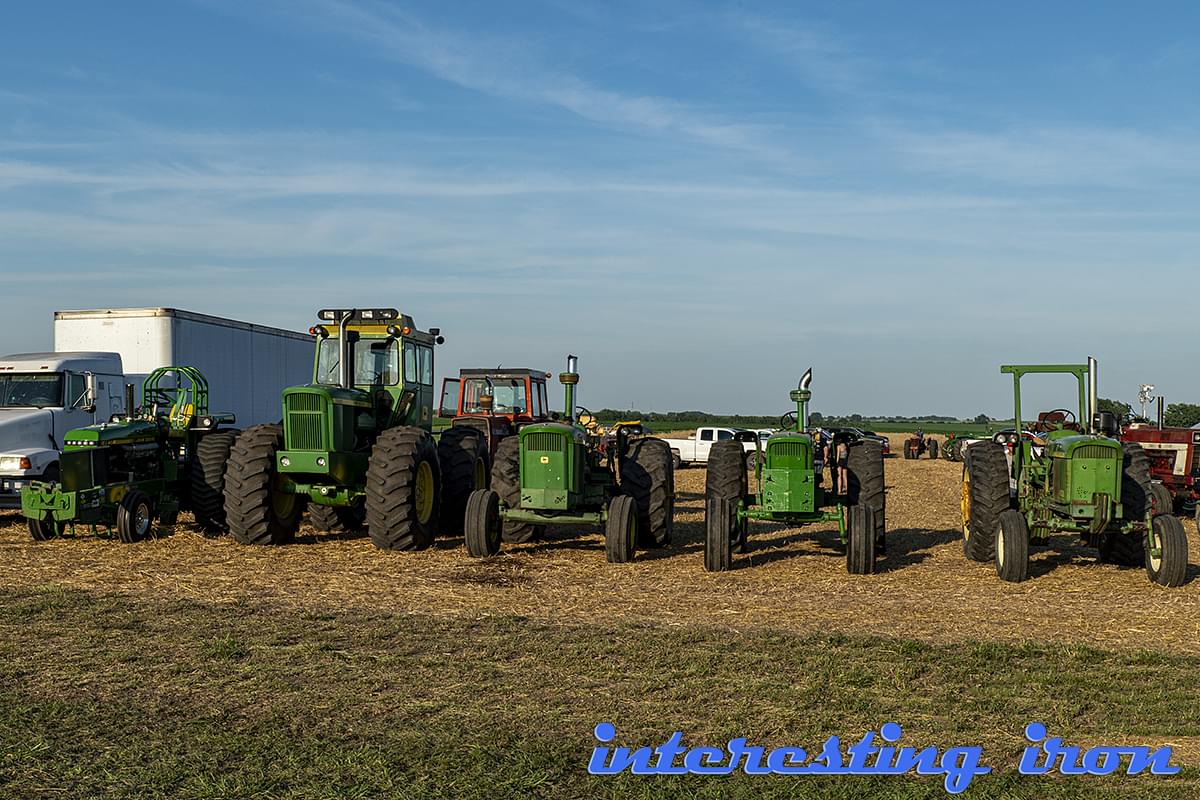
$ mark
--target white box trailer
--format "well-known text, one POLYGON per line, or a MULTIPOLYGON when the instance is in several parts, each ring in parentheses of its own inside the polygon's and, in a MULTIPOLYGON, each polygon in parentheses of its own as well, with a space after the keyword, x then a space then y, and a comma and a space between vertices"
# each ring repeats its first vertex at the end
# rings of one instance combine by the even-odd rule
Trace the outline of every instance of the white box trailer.
POLYGON ((129 308, 67 311, 54 312, 54 343, 56 351, 103 350, 120 354, 127 382, 135 384, 135 396, 140 398, 142 382, 152 370, 165 366, 192 366, 202 371, 210 385, 209 407, 213 412, 233 412, 237 428, 281 420, 281 392, 287 386, 310 383, 315 348, 312 335, 171 308, 129 308))

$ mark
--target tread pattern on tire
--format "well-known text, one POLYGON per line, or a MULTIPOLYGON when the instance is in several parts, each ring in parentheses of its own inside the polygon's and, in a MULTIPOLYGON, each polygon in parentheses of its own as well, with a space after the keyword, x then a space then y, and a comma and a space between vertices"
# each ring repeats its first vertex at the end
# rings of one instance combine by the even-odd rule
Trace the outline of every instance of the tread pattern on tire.
POLYGON ((994 535, 994 541, 1004 538, 1004 564, 1000 563, 998 545, 993 545, 996 555, 996 567, 998 576, 1003 580, 1009 582, 1021 582, 1027 579, 1029 564, 1029 531, 1026 519, 1017 509, 1007 509, 999 515, 997 529, 994 535))
POLYGON ((733 501, 726 497, 710 495, 705 500, 705 524, 704 567, 706 571, 715 572, 730 570, 732 564, 733 514, 733 501))
POLYGON ((439 526, 439 536, 458 536, 463 534, 463 522, 469 496, 477 489, 487 488, 488 460, 488 445, 485 435, 477 428, 465 425, 457 425, 442 431, 437 447, 438 459, 442 472, 442 502, 439 526), (481 456, 484 460, 485 486, 474 486, 476 463, 481 456))
MULTIPOLYGON (((1140 444, 1127 442, 1122 444, 1124 450, 1121 489, 1121 501, 1124 520, 1143 520, 1150 510, 1153 499, 1149 460, 1140 444)), ((1136 567, 1145 564, 1145 534, 1126 534, 1116 531, 1102 533, 1098 545, 1101 561, 1121 566, 1136 567)))
POLYGON ((972 444, 964 453, 964 473, 970 477, 970 537, 964 536, 964 552, 969 559, 979 562, 994 561, 995 534, 998 528, 1000 514, 1010 507, 1008 462, 1003 446, 990 441, 972 444))
POLYGON ((1162 514, 1155 517, 1153 521, 1162 552, 1160 567, 1155 571, 1149 552, 1149 541, 1145 541, 1145 559, 1146 569, 1149 579, 1156 584, 1168 587, 1179 587, 1186 581, 1187 570, 1188 548, 1186 533, 1182 523, 1177 517, 1167 514, 1162 514))
POLYGON ((637 526, 637 510, 635 500, 629 495, 617 495, 610 500, 605 531, 605 547, 607 561, 611 563, 625 563, 632 560, 638 535, 637 526), (631 536, 628 529, 631 521, 634 528, 631 536))
POLYGON ((622 463, 620 488, 623 493, 633 497, 637 507, 639 532, 639 547, 662 547, 670 542, 673 530, 674 485, 672 459, 669 446, 661 440, 653 438, 644 438, 631 442, 626 456, 622 463))
MULTIPOLYGON (((513 435, 502 440, 497 448, 491 476, 491 484, 506 507, 511 509, 520 508, 520 479, 519 470, 520 448, 519 436, 513 435)), ((531 523, 506 522, 502 529, 502 542, 507 543, 525 543, 534 539, 538 533, 537 526, 531 523)))
POLYGON ((227 528, 224 491, 226 470, 232 449, 240 431, 229 429, 223 429, 202 436, 197 443, 190 476, 190 505, 197 525, 207 532, 224 532, 227 528))
POLYGON ((271 497, 272 485, 276 470, 275 459, 277 451, 283 447, 283 429, 279 424, 265 424, 248 428, 240 434, 232 447, 225 476, 225 511, 229 530, 235 540, 243 544, 263 545, 282 544, 293 541, 304 504, 297 499, 293 513, 286 518, 276 516, 271 497))
POLYGON ((882 544, 886 531, 886 493, 882 447, 877 441, 861 440, 850 445, 847 459, 848 487, 847 500, 850 505, 864 505, 872 509, 875 531, 875 540, 877 545, 882 544))
POLYGON ((848 510, 848 538, 846 550, 847 570, 850 574, 871 574, 875 572, 875 557, 876 549, 875 535, 876 525, 873 507, 864 504, 850 506, 848 510))
POLYGON ((381 432, 371 452, 366 478, 366 519, 369 537, 378 548, 389 550, 409 550, 424 549, 431 545, 436 534, 440 510, 441 478, 436 447, 430 433, 418 427, 402 426, 381 432), (417 517, 416 498, 416 482, 419 466, 423 462, 429 464, 433 479, 432 510, 428 521, 423 525, 417 517))

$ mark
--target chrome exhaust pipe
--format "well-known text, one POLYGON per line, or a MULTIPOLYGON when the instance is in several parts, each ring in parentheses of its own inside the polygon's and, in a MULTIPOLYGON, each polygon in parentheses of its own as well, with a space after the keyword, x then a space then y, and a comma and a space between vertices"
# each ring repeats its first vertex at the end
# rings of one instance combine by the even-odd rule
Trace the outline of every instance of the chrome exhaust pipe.
POLYGON ((1098 408, 1098 361, 1089 355, 1087 362, 1088 368, 1087 401, 1088 406, 1086 410, 1087 416, 1087 427, 1090 433, 1096 434, 1094 417, 1098 408))
POLYGON ((809 390, 812 380, 812 368, 810 367, 803 375, 799 384, 798 388, 802 390, 809 390))

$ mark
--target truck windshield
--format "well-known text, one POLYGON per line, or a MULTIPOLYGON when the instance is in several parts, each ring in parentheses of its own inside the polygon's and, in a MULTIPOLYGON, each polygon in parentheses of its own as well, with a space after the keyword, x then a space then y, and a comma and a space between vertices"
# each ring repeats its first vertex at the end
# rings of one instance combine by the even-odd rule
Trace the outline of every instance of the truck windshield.
MULTIPOLYGON (((353 384, 358 385, 397 385, 400 377, 399 343, 394 339, 362 339, 353 344, 354 366, 353 384)), ((339 384, 340 356, 339 340, 327 337, 319 343, 316 383, 326 385, 335 385, 339 384)))
MULTIPOLYGON (((512 378, 494 378, 494 412, 498 414, 528 414, 528 405, 524 380, 512 378)), ((465 413, 483 413, 483 409, 479 407, 479 397, 487 392, 487 382, 482 378, 472 378, 464 381, 463 392, 463 405, 465 413)))
POLYGON ((63 380, 63 373, 10 373, 0 375, 0 408, 62 406, 63 380))

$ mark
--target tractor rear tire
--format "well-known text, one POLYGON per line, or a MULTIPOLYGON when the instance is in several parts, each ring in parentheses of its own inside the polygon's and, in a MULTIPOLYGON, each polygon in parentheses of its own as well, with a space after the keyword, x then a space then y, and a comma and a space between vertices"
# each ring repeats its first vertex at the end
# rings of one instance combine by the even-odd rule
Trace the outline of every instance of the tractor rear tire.
POLYGON ((420 550, 429 547, 436 536, 441 496, 441 477, 436 446, 430 433, 418 427, 402 426, 383 431, 377 439, 371 453, 366 478, 366 518, 369 537, 378 548, 388 550, 420 550))
POLYGON ((440 536, 461 536, 464 529, 464 516, 469 496, 475 491, 488 488, 489 480, 489 453, 487 439, 478 429, 461 425, 448 428, 441 435, 437 448, 439 461, 442 471, 442 501, 439 531, 440 536))
POLYGON ((1186 533, 1178 518, 1169 514, 1161 514, 1153 518, 1152 535, 1145 538, 1145 569, 1150 580, 1154 583, 1168 587, 1179 587, 1185 582, 1187 570, 1188 548, 1186 533), (1154 558, 1151 553, 1152 539, 1156 542, 1160 549, 1160 557, 1154 558))
MULTIPOLYGON (((735 510, 738 503, 746 498, 748 489, 747 473, 744 466, 744 450, 740 442, 732 441, 715 442, 710 450, 707 465, 705 495, 706 501, 716 497, 728 500, 735 510)), ((733 542, 741 551, 745 552, 748 530, 748 519, 744 519, 740 525, 736 525, 733 535, 733 542)))
POLYGON ((1153 507, 1153 514, 1156 516, 1162 514, 1174 514, 1174 500, 1170 492, 1163 484, 1157 483, 1152 483, 1151 490, 1151 496, 1153 507))
POLYGON ((633 560, 636 542, 638 537, 638 517, 636 504, 633 498, 627 495, 619 495, 612 498, 609 504, 605 533, 605 549, 607 561, 611 563, 625 563, 633 560))
POLYGON ((653 438, 645 438, 631 442, 621 468, 621 491, 633 498, 637 506, 638 522, 638 545, 644 548, 663 547, 670 543, 673 530, 674 480, 671 456, 669 446, 661 440, 653 438))
POLYGON ((126 494, 118 506, 116 516, 116 528, 119 539, 124 543, 136 543, 152 536, 154 529, 154 507, 150 497, 140 490, 134 489, 126 494))
POLYGON ((937 440, 929 440, 927 447, 930 460, 937 460, 939 456, 939 450, 940 446, 937 440))
POLYGON ((984 563, 995 559, 995 540, 1000 515, 1010 507, 1008 463, 1004 448, 993 442, 980 442, 968 448, 964 454, 963 481, 961 498, 964 554, 971 560, 984 563))
MULTIPOLYGON (((520 508, 520 479, 519 470, 520 448, 519 436, 513 435, 503 439, 497 447, 491 478, 492 487, 508 509, 520 508)), ((502 542, 507 543, 526 543, 539 537, 543 527, 530 523, 504 522, 502 529, 502 542)))
POLYGON ((469 555, 473 557, 484 557, 497 555, 501 548, 501 523, 498 494, 492 489, 479 489, 469 495, 465 509, 463 526, 465 544, 469 555))
POLYGON ((999 515, 998 525, 995 535, 995 564, 998 577, 1007 582, 1022 582, 1028 578, 1030 533, 1025 516, 1015 509, 1007 509, 999 515))
POLYGON ((225 475, 232 448, 240 431, 229 429, 224 429, 202 436, 198 441, 190 469, 190 506, 198 526, 207 533, 221 533, 228 529, 224 503, 225 475))
POLYGON ((361 530, 365 524, 365 512, 362 504, 346 507, 321 505, 310 500, 307 506, 310 525, 321 532, 336 533, 351 532, 361 530))
POLYGON ((1153 502, 1152 483, 1148 457, 1139 443, 1124 442, 1123 472, 1121 490, 1121 501, 1125 520, 1141 520, 1151 511, 1153 502))
POLYGON ((61 535, 65 529, 67 523, 56 521, 51 517, 41 520, 27 519, 27 526, 31 536, 36 541, 47 541, 61 535))
POLYGON ((280 424, 265 424, 248 428, 238 436, 231 450, 225 474, 225 510, 229 531, 237 542, 248 545, 278 545, 293 542, 303 511, 303 504, 299 496, 280 492, 277 487, 276 454, 283 446, 283 430, 280 424))
POLYGON ((871 440, 861 440, 850 445, 847 464, 848 480, 847 503, 852 506, 865 506, 871 509, 874 528, 874 540, 876 551, 882 553, 885 548, 886 520, 886 495, 884 477, 884 463, 881 444, 871 440))
POLYGON ((734 530, 736 526, 736 501, 722 496, 710 495, 706 497, 705 512, 704 569, 710 572, 728 571, 732 565, 732 553, 734 542, 734 530))
POLYGON ((851 574, 871 574, 875 572, 876 538, 876 526, 873 509, 867 505, 857 505, 848 507, 848 541, 846 551, 846 559, 847 571, 851 574))

